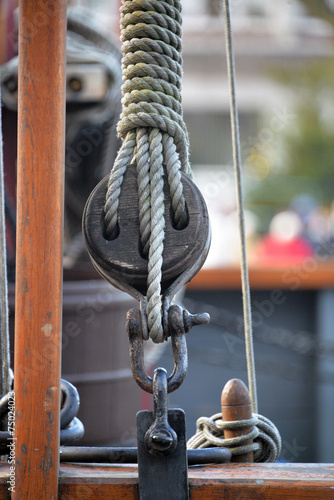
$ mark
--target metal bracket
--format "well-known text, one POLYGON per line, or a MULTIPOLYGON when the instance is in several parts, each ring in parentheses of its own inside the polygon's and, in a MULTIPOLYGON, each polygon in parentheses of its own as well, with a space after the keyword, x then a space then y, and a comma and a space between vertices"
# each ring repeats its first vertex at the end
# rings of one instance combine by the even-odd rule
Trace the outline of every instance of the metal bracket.
POLYGON ((185 423, 185 415, 182 409, 168 410, 168 421, 177 437, 177 443, 175 449, 166 456, 153 454, 149 451, 145 437, 153 422, 153 412, 149 411, 141 411, 137 415, 138 466, 139 486, 139 496, 140 500, 189 500, 188 485, 188 463, 186 446, 185 423))
POLYGON ((185 415, 181 409, 168 411, 167 394, 167 374, 165 369, 158 368, 154 371, 153 382, 153 411, 142 411, 137 414, 138 467, 140 500, 166 500, 170 499, 177 500, 185 500, 189 499, 188 490, 188 465, 186 444, 185 415))

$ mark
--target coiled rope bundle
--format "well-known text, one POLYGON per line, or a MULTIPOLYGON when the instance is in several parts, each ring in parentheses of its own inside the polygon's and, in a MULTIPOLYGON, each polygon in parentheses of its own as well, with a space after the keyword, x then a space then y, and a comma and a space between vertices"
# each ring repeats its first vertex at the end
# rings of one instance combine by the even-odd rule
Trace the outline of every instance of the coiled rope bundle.
POLYGON ((214 414, 211 418, 202 417, 197 420, 197 433, 188 440, 187 447, 191 449, 212 447, 210 446, 226 447, 230 449, 232 455, 239 455, 254 452, 254 462, 275 462, 279 457, 281 450, 281 437, 276 427, 270 420, 263 416, 253 413, 252 419, 229 422, 222 420, 222 413, 214 414), (233 429, 245 429, 253 426, 252 431, 244 435, 228 439, 224 438, 224 430, 233 429), (247 444, 251 440, 255 441, 251 444, 247 444))
POLYGON ((181 229, 187 223, 187 215, 181 180, 181 172, 191 176, 188 154, 189 146, 187 130, 183 120, 181 101, 182 54, 181 31, 181 1, 133 0, 123 2, 121 10, 122 70, 124 83, 122 87, 122 111, 117 130, 123 142, 111 172, 109 181, 105 207, 105 222, 106 234, 111 240, 117 236, 118 201, 124 174, 127 167, 133 162, 137 163, 140 233, 143 256, 148 257, 147 308, 149 335, 155 343, 163 341, 161 289, 164 231, 165 226, 164 213, 164 195, 163 191, 165 166, 170 193, 175 227, 181 229))

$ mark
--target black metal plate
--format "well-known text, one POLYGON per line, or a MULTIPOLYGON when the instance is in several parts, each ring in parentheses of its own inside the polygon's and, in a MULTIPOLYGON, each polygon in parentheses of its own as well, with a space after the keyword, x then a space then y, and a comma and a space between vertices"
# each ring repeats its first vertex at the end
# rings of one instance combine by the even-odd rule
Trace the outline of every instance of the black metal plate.
POLYGON ((149 452, 145 443, 145 435, 153 421, 153 412, 149 411, 140 411, 137 415, 138 462, 139 486, 140 500, 189 500, 188 483, 188 469, 186 443, 185 420, 185 413, 179 409, 168 410, 168 420, 170 425, 176 433, 178 438, 177 448, 167 456, 154 456, 149 452))

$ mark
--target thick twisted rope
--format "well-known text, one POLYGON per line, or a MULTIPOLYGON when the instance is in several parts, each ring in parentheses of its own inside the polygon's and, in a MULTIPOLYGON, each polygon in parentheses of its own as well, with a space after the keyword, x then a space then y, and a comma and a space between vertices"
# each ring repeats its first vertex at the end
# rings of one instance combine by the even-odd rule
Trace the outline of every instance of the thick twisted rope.
POLYGON ((140 232, 143 255, 148 258, 147 301, 147 310, 149 333, 154 342, 163 342, 161 285, 164 232, 164 166, 169 187, 175 226, 180 229, 186 224, 187 216, 181 180, 181 171, 190 177, 188 134, 183 119, 181 100, 182 57, 181 52, 181 1, 133 0, 123 2, 121 9, 121 24, 123 88, 122 111, 117 130, 123 141, 110 175, 105 207, 105 224, 107 236, 111 239, 117 236, 118 205, 122 182, 127 167, 135 160, 137 166, 140 232))
POLYGON ((187 442, 187 447, 191 449, 200 448, 205 448, 213 446, 230 448, 232 455, 237 455, 254 452, 254 462, 275 462, 279 457, 281 450, 281 438, 279 432, 274 424, 266 418, 258 414, 253 413, 253 417, 249 420, 245 420, 229 422, 222 420, 222 413, 214 414, 211 418, 202 417, 197 420, 197 429, 196 434, 187 442), (251 431, 244 435, 232 438, 224 438, 224 430, 249 428, 254 427, 251 431), (252 440, 255 441, 251 444, 247 443, 252 440))

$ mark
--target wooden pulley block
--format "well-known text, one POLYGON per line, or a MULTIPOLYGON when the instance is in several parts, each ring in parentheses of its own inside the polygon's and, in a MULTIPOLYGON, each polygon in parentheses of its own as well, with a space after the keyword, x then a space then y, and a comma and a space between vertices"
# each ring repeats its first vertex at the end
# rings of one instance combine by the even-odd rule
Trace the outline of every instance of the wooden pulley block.
MULTIPOLYGON (((108 239, 105 234, 104 211, 108 181, 108 177, 104 178, 92 192, 86 203, 83 216, 83 231, 87 249, 93 264, 103 277, 115 286, 131 294, 139 300, 146 296, 148 268, 148 261, 143 255, 140 238, 139 223, 138 192, 136 166, 131 164, 127 169, 124 177, 119 201, 118 214, 118 236, 112 240, 108 239)), ((175 286, 179 288, 193 277, 203 264, 208 253, 210 242, 210 227, 206 204, 200 192, 196 186, 189 178, 182 174, 183 191, 185 197, 188 216, 188 221, 184 229, 179 230, 174 227, 169 188, 166 178, 164 183, 165 205, 165 231, 162 272, 162 294, 171 289, 175 294, 175 286)))

